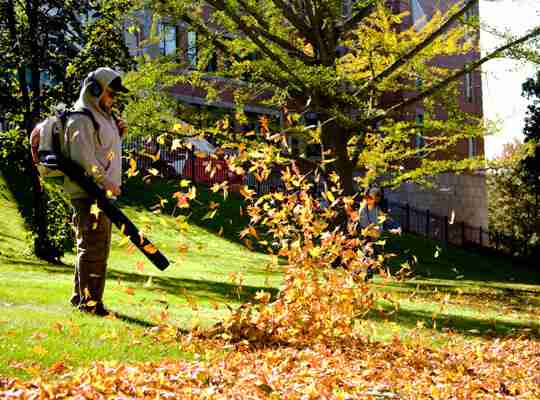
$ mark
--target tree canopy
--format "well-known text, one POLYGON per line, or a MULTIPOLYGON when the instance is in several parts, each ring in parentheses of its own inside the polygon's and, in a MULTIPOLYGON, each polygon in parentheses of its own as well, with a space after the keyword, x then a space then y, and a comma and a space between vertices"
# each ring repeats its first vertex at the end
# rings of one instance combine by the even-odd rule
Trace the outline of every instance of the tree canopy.
MULTIPOLYGON (((458 104, 459 79, 468 73, 477 70, 484 62, 538 35, 538 30, 511 41, 485 57, 471 56, 466 64, 457 67, 448 61, 454 56, 478 53, 478 21, 469 16, 478 3, 474 0, 457 2, 446 10, 438 11, 427 21, 408 23, 411 14, 394 9, 392 2, 373 0, 355 1, 351 11, 344 10, 343 2, 332 0, 283 1, 225 0, 165 0, 146 4, 163 20, 177 23, 197 33, 199 51, 196 72, 192 67, 190 73, 192 84, 205 88, 211 97, 224 88, 222 81, 202 78, 210 75, 242 80, 242 85, 231 85, 240 112, 243 104, 261 102, 285 111, 287 131, 304 136, 305 140, 321 147, 323 155, 330 161, 328 168, 337 172, 346 193, 353 193, 353 170, 372 171, 369 177, 385 175, 387 184, 396 185, 401 182, 444 171, 471 169, 473 164, 467 160, 443 160, 435 156, 464 138, 477 136, 483 132, 483 124, 476 114, 465 113, 458 104), (292 129, 309 113, 317 114, 318 125, 292 129), (223 60, 219 72, 204 73, 217 56, 223 60), (414 117, 414 109, 417 105, 424 109, 421 127, 414 117), (421 159, 414 168, 403 169, 405 163, 419 155, 421 159), (421 135, 423 146, 418 149, 411 145, 417 135, 421 135)), ((190 68, 193 61, 184 57, 179 67, 190 68)))
POLYGON ((529 185, 538 193, 540 190, 540 73, 534 78, 528 79, 523 85, 523 93, 531 102, 528 107, 524 130, 525 141, 529 146, 530 151, 525 156, 522 162, 523 172, 529 185))
POLYGON ((2 108, 7 120, 14 122, 22 118, 23 126, 28 132, 41 117, 41 113, 54 103, 62 101, 69 105, 78 91, 81 77, 99 66, 108 65, 126 70, 133 66, 128 50, 123 39, 123 14, 130 5, 130 1, 122 0, 112 2, 59 0, 49 1, 18 1, 6 0, 0 6, 0 50, 3 55, 0 70, 2 77, 2 108))
POLYGON ((67 206, 64 210, 55 199, 47 198, 28 150, 28 137, 35 124, 58 103, 63 102, 69 107, 78 94, 81 80, 87 73, 99 66, 107 65, 127 70, 133 66, 128 50, 123 39, 123 14, 131 4, 128 0, 108 1, 83 1, 61 0, 42 1, 32 0, 25 1, 7 0, 0 3, 0 52, 2 56, 0 63, 0 113, 7 126, 20 130, 0 133, 5 153, 10 154, 6 158, 12 168, 16 166, 31 180, 33 207, 33 215, 30 224, 35 233, 34 250, 39 257, 55 261, 65 252, 64 244, 59 245, 54 232, 61 230, 63 237, 72 234, 65 221, 67 206))

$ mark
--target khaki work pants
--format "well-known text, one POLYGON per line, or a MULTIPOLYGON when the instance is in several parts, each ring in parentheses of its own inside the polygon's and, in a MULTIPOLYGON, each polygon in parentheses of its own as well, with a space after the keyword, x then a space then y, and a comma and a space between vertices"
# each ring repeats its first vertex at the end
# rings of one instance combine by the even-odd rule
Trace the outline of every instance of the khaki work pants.
POLYGON ((74 291, 71 303, 76 306, 80 304, 85 304, 89 301, 101 302, 103 295, 105 283, 107 262, 109 254, 111 242, 111 221, 101 210, 97 216, 91 213, 94 199, 72 199, 73 215, 73 223, 76 237, 77 253, 74 280, 74 291))

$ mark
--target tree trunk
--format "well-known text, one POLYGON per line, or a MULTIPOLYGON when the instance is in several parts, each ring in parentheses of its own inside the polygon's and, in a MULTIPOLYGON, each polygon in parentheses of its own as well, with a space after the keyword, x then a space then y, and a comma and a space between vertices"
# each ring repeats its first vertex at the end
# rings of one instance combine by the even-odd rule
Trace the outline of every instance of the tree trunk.
POLYGON ((347 144, 349 136, 346 130, 333 120, 322 121, 322 141, 325 150, 332 150, 328 158, 334 158, 337 160, 330 165, 331 170, 335 172, 340 178, 340 182, 345 195, 350 195, 354 194, 353 168, 354 166, 348 155, 347 144))
MULTIPOLYGON (((17 48, 21 58, 17 60, 17 74, 19 86, 22 96, 24 119, 24 129, 22 134, 29 136, 39 116, 40 110, 40 98, 39 60, 33 59, 31 63, 31 75, 32 97, 30 95, 26 71, 27 66, 23 61, 24 55, 23 51, 22 36, 17 30, 17 23, 14 5, 12 0, 8 0, 6 4, 6 12, 7 22, 10 38, 17 48)), ((38 172, 28 152, 26 159, 27 170, 30 176, 32 188, 33 208, 32 229, 36 235, 34 242, 34 251, 37 257, 50 261, 57 261, 58 255, 51 245, 47 230, 48 224, 46 208, 47 204, 47 198, 40 181, 38 172)), ((31 25, 37 21, 38 4, 34 1, 31 5, 27 3, 27 15, 31 31, 35 31, 37 27, 31 25)), ((33 58, 39 49, 31 49, 33 58)))

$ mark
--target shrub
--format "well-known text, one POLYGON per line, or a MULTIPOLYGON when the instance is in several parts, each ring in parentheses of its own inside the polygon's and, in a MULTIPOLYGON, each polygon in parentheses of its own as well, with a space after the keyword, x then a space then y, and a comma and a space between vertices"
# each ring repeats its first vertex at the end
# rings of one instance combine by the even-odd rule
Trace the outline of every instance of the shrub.
POLYGON ((33 246, 33 252, 39 257, 51 261, 58 261, 68 251, 72 251, 74 244, 74 236, 69 222, 71 213, 69 203, 61 188, 54 184, 44 183, 44 189, 41 200, 44 208, 43 217, 36 217, 34 209, 36 193, 29 191, 32 186, 31 179, 29 141, 27 136, 18 130, 14 129, 0 132, 0 168, 18 204, 19 210, 29 228, 33 246))
POLYGON ((528 153, 528 146, 516 143, 507 146, 500 158, 496 160, 494 166, 487 177, 488 187, 489 229, 496 235, 506 238, 504 246, 516 256, 533 257, 540 254, 540 197, 527 178, 524 170, 522 161, 528 153))

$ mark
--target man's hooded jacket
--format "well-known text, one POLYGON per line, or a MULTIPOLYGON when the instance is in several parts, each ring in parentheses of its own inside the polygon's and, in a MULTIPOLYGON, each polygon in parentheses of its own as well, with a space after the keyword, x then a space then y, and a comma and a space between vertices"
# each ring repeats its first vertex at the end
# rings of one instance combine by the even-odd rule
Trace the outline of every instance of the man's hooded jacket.
MULTIPOLYGON (((93 74, 93 79, 89 76, 84 81, 79 98, 74 106, 75 112, 85 108, 91 112, 99 128, 96 132, 92 120, 84 114, 74 114, 68 119, 65 135, 65 155, 83 167, 88 174, 93 177, 99 186, 103 187, 105 183, 113 183, 120 187, 122 175, 121 154, 121 139, 119 130, 111 112, 100 107, 100 99, 104 92, 112 83, 119 84, 120 74, 109 68, 98 68, 93 74), (101 89, 97 98, 92 92, 90 87, 94 78, 101 89)), ((75 183, 66 177, 65 184, 65 191, 72 199, 83 198, 89 196, 75 183)))

